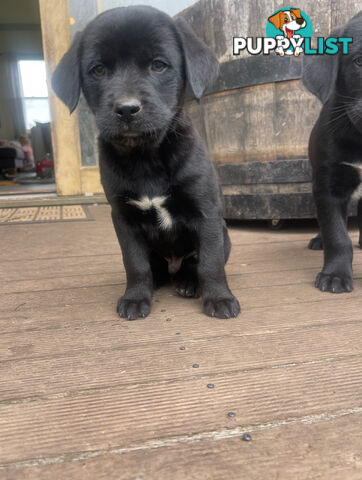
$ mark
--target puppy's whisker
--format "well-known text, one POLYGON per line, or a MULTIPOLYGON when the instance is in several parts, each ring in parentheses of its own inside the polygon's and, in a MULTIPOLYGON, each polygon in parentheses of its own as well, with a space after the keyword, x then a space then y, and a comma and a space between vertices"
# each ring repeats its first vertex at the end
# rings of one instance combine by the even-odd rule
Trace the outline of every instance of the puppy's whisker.
POLYGON ((340 113, 348 110, 348 106, 349 108, 352 104, 348 105, 345 105, 337 107, 332 108, 331 111, 334 114, 340 113))
POLYGON ((341 132, 346 131, 348 131, 352 126, 351 122, 345 121, 344 120, 345 116, 346 117, 348 118, 348 114, 347 109, 340 114, 331 118, 329 121, 324 124, 330 133, 333 134, 337 132, 337 130, 341 132))
POLYGON ((336 116, 332 117, 329 121, 324 124, 327 125, 333 124, 342 118, 347 115, 347 111, 343 111, 342 113, 336 116))
POLYGON ((337 96, 342 98, 346 98, 350 99, 354 101, 358 100, 358 98, 356 97, 345 95, 343 95, 339 93, 338 92, 337 96))
POLYGON ((344 100, 339 104, 338 104, 333 107, 332 106, 332 110, 340 108, 345 108, 347 106, 352 105, 357 101, 354 99, 349 99, 348 101, 344 100))
POLYGON ((359 122, 362 118, 361 114, 360 116, 357 112, 351 112, 350 111, 349 116, 352 122, 359 122))

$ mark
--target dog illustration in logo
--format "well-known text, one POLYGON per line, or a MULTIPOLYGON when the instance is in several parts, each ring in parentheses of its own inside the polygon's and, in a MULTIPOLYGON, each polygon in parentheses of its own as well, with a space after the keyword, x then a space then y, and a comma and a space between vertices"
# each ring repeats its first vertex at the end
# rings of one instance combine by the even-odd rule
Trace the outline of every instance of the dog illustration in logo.
MULTIPOLYGON (((281 39, 286 38, 290 40, 292 38, 296 39, 301 38, 301 35, 294 33, 297 31, 306 27, 307 23, 303 17, 299 8, 290 8, 290 10, 281 10, 269 17, 268 20, 279 30, 283 31, 283 35, 277 36, 276 35, 276 39, 281 39)), ((293 50, 289 50, 285 51, 281 46, 275 51, 281 55, 288 54, 293 54, 293 50)), ((300 47, 296 47, 294 53, 297 56, 304 50, 300 47)))

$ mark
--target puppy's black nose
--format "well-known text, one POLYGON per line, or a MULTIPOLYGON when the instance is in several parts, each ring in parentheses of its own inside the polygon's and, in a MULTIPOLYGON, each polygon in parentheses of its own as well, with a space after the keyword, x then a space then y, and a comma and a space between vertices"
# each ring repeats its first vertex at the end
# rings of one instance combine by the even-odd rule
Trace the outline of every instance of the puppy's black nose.
POLYGON ((118 116, 125 118, 129 118, 133 117, 138 114, 141 110, 141 104, 137 99, 133 98, 129 98, 129 99, 120 100, 116 101, 114 105, 113 110, 118 116))

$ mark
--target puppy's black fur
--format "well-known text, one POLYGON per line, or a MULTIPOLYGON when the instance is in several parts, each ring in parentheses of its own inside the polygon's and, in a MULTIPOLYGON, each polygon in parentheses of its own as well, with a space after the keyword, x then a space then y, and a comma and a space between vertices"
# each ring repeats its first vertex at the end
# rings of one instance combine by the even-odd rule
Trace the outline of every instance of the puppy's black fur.
MULTIPOLYGON (((324 267, 317 277, 315 284, 320 290, 336 293, 353 291, 352 266, 353 249, 347 230, 347 208, 352 195, 362 198, 361 182, 362 176, 362 11, 344 26, 331 34, 336 37, 353 37, 349 55, 342 55, 340 51, 337 55, 306 56, 304 60, 303 82, 308 89, 320 99, 323 105, 319 118, 311 133, 309 147, 309 152, 313 173, 313 189, 320 229, 320 235, 310 241, 309 249, 324 249, 324 267)), ((362 200, 359 200, 358 214, 360 230, 360 244, 362 247, 362 200)))
POLYGON ((98 16, 78 35, 54 72, 52 83, 54 91, 72 111, 76 108, 81 89, 94 115, 99 131, 99 160, 103 187, 112 209, 112 218, 122 251, 127 277, 126 291, 118 302, 118 314, 131 320, 150 314, 153 287, 169 280, 171 274, 176 276, 178 292, 184 296, 202 296, 204 313, 222 318, 235 317, 240 311, 239 303, 228 288, 224 268, 230 249, 230 242, 222 213, 221 195, 216 174, 201 140, 182 109, 187 81, 198 99, 216 78, 218 73, 218 63, 212 53, 195 35, 186 22, 181 19, 175 21, 165 14, 150 7, 127 7, 112 9, 98 16))

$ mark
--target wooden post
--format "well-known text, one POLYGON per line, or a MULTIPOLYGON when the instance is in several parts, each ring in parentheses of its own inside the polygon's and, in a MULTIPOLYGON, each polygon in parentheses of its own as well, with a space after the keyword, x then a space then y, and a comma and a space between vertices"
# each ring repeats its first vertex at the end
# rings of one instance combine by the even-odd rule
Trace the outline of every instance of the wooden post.
POLYGON ((54 156, 57 191, 58 195, 77 195, 82 193, 81 180, 81 159, 78 122, 76 111, 71 116, 67 108, 55 95, 52 91, 50 84, 51 75, 60 59, 68 48, 71 42, 70 29, 70 20, 68 4, 68 0, 39 0, 44 57, 46 63, 51 121, 52 140, 54 156))

